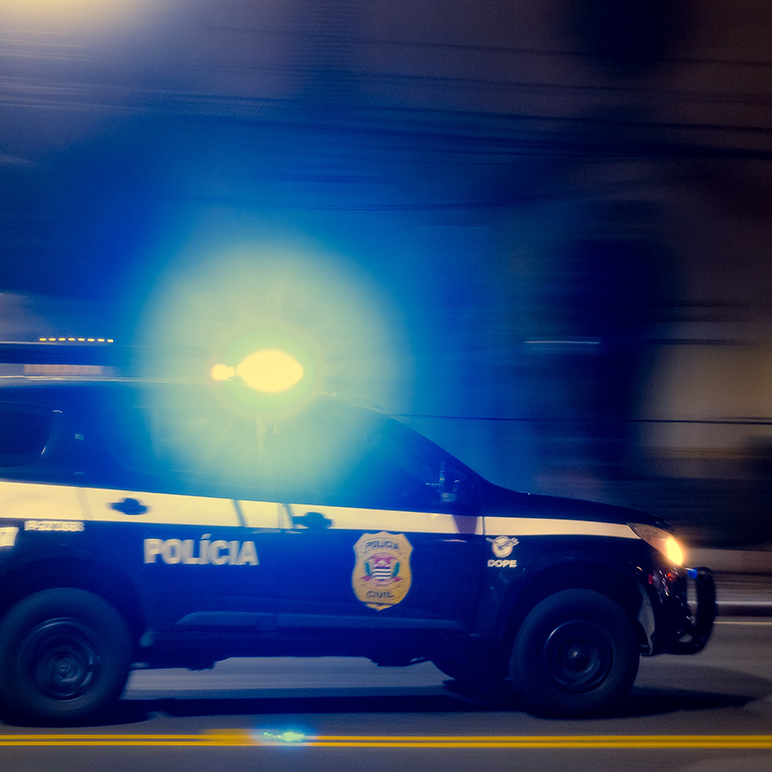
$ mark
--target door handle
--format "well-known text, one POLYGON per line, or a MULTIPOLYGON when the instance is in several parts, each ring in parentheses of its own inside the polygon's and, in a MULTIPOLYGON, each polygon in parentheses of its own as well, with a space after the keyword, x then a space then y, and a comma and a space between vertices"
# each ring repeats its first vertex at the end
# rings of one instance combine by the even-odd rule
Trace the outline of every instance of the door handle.
POLYGON ((118 502, 111 502, 108 506, 112 509, 127 515, 141 515, 148 512, 148 507, 144 506, 141 502, 133 498, 126 498, 122 501, 118 502))
POLYGON ((309 530, 318 530, 327 529, 332 526, 333 521, 322 514, 318 512, 306 512, 305 514, 292 517, 293 525, 304 527, 309 530))

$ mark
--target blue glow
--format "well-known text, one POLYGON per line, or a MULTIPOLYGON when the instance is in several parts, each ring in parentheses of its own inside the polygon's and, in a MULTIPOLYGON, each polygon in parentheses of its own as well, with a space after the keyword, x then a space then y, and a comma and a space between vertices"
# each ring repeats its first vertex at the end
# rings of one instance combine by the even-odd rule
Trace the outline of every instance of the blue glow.
POLYGON ((304 742, 306 740, 306 736, 304 733, 291 730, 263 730, 259 736, 265 742, 294 743, 304 742))
POLYGON ((158 360, 147 363, 149 376, 204 380, 230 373, 224 368, 238 368, 247 357, 262 349, 282 350, 297 361, 303 374, 292 388, 278 392, 237 389, 238 378, 223 381, 229 392, 251 408, 272 411, 293 404, 300 409, 304 398, 312 393, 339 392, 391 405, 395 386, 401 382, 404 359, 401 336, 401 318, 370 275, 353 261, 311 242, 295 241, 266 243, 210 251, 205 257, 180 253, 178 264, 157 282, 154 294, 148 298, 140 340, 149 354, 158 351, 158 360), (211 371, 214 364, 223 365, 213 376, 211 371))

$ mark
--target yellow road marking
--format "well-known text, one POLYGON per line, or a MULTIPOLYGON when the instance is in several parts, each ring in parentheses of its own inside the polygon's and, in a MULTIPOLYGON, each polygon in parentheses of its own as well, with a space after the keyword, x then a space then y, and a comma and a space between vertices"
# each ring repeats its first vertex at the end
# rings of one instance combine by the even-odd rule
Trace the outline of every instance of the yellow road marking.
POLYGON ((182 735, 172 734, 168 735, 162 734, 47 734, 34 734, 33 733, 16 735, 8 734, 0 734, 0 741, 11 740, 33 739, 42 740, 87 740, 137 739, 148 740, 197 740, 201 738, 202 734, 190 734, 182 735))
POLYGON ((593 741, 619 741, 628 740, 667 741, 671 740, 686 741, 694 740, 696 741, 713 740, 717 741, 746 740, 772 741, 772 735, 563 735, 543 736, 515 735, 503 736, 499 735, 487 736, 412 736, 408 735, 386 736, 381 735, 365 736, 347 736, 325 735, 309 737, 309 739, 339 741, 347 740, 394 741, 448 741, 452 740, 499 741, 515 742, 520 741, 580 741, 584 740, 593 741))
POLYGON ((210 730, 200 734, 40 734, 0 735, 0 746, 154 746, 220 746, 224 745, 251 746, 258 744, 248 730, 228 729, 230 730, 210 730))
POLYGON ((451 737, 429 736, 321 736, 307 739, 306 744, 313 747, 387 747, 420 748, 562 748, 568 749, 589 748, 772 748, 772 736, 758 735, 745 736, 737 735, 670 735, 640 736, 598 735, 594 736, 576 735, 555 736, 470 736, 451 737))
POLYGON ((273 747, 290 745, 310 747, 363 748, 398 748, 537 749, 772 749, 772 735, 632 735, 480 736, 360 736, 338 735, 305 736, 303 740, 286 742, 265 739, 260 730, 253 732, 243 729, 207 730, 200 734, 18 734, 0 735, 0 746, 49 746, 100 747, 104 746, 223 747, 273 747))

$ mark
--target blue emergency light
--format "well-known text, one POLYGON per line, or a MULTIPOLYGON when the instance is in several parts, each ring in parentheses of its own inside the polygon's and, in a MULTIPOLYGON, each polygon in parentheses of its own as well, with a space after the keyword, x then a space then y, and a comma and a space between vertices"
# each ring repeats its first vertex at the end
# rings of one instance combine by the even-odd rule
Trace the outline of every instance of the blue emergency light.
POLYGON ((276 349, 261 349, 247 356, 235 367, 222 364, 215 365, 211 371, 211 376, 216 380, 230 380, 237 376, 242 380, 245 385, 259 392, 276 394, 292 388, 302 380, 305 372, 303 367, 296 358, 284 351, 276 349))

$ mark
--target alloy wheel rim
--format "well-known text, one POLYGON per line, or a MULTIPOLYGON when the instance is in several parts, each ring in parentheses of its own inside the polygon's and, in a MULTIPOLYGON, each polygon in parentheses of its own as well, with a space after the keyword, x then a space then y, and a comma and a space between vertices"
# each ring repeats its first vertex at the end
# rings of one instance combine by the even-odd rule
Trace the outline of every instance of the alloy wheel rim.
POLYGON ((553 683, 563 690, 580 693, 596 690, 608 677, 614 662, 614 649, 613 642, 609 634, 603 627, 588 620, 571 620, 560 625, 553 630, 545 641, 541 654, 542 667, 553 683))
POLYGON ((26 636, 20 648, 20 654, 23 670, 39 693, 60 701, 72 701, 86 694, 98 680, 101 665, 93 633, 89 627, 79 619, 51 619, 38 625, 26 636))

